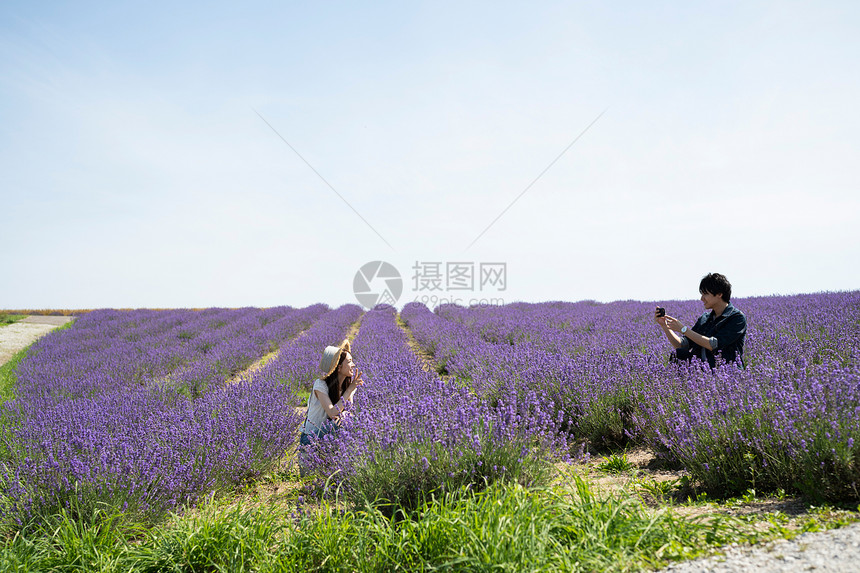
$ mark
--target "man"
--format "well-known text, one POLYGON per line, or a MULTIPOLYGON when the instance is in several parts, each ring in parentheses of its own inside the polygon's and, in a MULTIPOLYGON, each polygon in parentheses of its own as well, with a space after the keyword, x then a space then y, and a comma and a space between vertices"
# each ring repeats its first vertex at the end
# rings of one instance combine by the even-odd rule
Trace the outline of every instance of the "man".
POLYGON ((671 345, 676 349, 676 355, 679 360, 685 360, 696 357, 707 361, 711 367, 715 367, 717 355, 729 363, 737 362, 743 368, 743 349, 746 330, 746 316, 730 303, 731 291, 731 284, 723 274, 710 273, 701 279, 699 289, 704 307, 707 311, 698 320, 692 328, 688 328, 675 318, 667 315, 661 316, 661 308, 655 312, 655 320, 661 327, 671 345))

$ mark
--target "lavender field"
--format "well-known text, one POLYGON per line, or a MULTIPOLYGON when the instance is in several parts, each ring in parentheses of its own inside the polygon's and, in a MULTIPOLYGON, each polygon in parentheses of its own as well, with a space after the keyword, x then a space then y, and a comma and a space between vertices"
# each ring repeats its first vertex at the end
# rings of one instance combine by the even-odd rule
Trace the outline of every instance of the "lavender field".
MULTIPOLYGON (((481 489, 499 481, 529 486, 550 483, 557 469, 586 455, 638 444, 653 448, 666 462, 686 470, 695 486, 719 496, 747 491, 783 491, 831 500, 860 500, 860 291, 743 299, 733 301, 749 318, 744 370, 732 365, 676 364, 652 317, 655 302, 543 303, 471 308, 407 304, 399 314, 390 306, 363 312, 358 306, 254 309, 95 311, 34 344, 17 370, 16 398, 3 404, 0 453, 0 510, 4 522, 14 527, 64 509, 83 518, 106 506, 149 523, 210 494, 224 492, 294 462, 303 405, 323 348, 353 334, 353 355, 367 382, 357 394, 353 416, 307 451, 308 489, 320 492, 327 481, 345 498, 414 506, 431 496, 465 487, 481 489), (245 371, 266 355, 263 367, 245 371)), ((700 301, 661 301, 671 314, 690 323, 702 313, 700 301)))

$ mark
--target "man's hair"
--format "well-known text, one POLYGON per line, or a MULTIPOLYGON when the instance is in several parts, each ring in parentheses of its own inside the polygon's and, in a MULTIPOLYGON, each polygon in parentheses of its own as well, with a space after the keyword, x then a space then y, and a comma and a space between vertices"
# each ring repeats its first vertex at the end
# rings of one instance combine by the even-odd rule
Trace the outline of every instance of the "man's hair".
POLYGON ((730 302, 732 285, 724 275, 717 273, 709 273, 701 279, 699 287, 700 294, 708 293, 714 295, 721 294, 723 301, 727 303, 730 302))

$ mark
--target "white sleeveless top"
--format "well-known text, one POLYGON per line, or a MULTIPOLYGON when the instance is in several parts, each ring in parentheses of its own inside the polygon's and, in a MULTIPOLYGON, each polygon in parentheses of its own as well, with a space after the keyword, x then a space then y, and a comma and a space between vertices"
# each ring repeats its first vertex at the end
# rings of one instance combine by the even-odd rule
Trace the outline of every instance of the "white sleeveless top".
POLYGON ((311 434, 316 434, 322 427, 328 417, 322 405, 316 395, 315 391, 319 391, 324 395, 328 395, 328 388, 326 382, 320 379, 316 379, 308 401, 307 414, 307 419, 302 429, 302 433, 311 434))

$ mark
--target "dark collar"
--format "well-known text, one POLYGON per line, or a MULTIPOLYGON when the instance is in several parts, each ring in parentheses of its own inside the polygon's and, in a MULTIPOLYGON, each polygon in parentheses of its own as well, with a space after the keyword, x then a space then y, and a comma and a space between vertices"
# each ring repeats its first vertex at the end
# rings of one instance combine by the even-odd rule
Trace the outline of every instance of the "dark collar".
MULTIPOLYGON (((727 306, 723 312, 718 318, 728 317, 739 312, 730 302, 727 306)), ((709 313, 709 319, 716 319, 715 314, 712 309, 709 313)))

